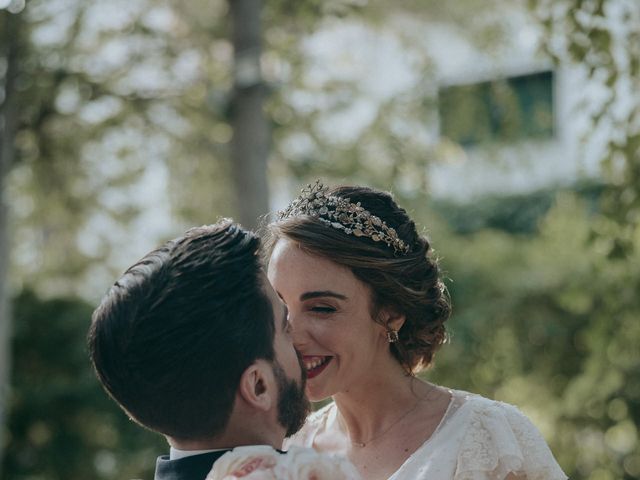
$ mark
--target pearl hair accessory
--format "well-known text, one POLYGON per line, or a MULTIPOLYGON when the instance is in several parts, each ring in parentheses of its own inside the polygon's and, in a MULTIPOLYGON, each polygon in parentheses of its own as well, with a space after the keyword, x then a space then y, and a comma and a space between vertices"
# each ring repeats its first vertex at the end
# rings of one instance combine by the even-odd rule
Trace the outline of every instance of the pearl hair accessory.
POLYGON ((391 228, 382 220, 368 211, 359 203, 351 203, 349 199, 328 195, 328 188, 317 181, 314 185, 309 185, 301 191, 301 195, 290 204, 285 210, 278 212, 276 219, 280 220, 301 215, 308 215, 316 218, 326 225, 357 237, 367 237, 376 242, 383 242, 393 249, 396 255, 403 255, 409 253, 409 247, 404 241, 400 239, 395 229, 391 228))

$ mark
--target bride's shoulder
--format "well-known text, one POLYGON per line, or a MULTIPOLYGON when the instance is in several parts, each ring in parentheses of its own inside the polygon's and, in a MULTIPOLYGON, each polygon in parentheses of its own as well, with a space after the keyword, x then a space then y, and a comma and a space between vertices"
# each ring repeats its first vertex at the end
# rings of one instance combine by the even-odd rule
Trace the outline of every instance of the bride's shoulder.
POLYGON ((493 400, 466 392, 455 392, 454 397, 459 403, 459 413, 467 412, 460 416, 461 423, 457 424, 464 432, 458 455, 458 469, 462 472, 486 472, 498 469, 504 472, 516 472, 526 474, 528 478, 562 479, 566 478, 553 456, 541 433, 526 415, 522 413, 518 407, 505 402, 493 400))
POLYGON ((457 408, 468 412, 473 415, 478 415, 494 413, 504 415, 510 419, 515 419, 521 417, 526 418, 524 414, 514 405, 501 401, 490 399, 477 394, 459 390, 452 390, 453 399, 453 403, 457 403, 457 408))

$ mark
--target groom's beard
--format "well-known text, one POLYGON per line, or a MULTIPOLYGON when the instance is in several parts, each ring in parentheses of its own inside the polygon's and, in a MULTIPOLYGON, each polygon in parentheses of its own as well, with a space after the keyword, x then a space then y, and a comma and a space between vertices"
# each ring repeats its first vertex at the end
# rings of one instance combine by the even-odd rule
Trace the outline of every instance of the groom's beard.
POLYGON ((273 370, 278 386, 278 421, 286 430, 285 436, 289 437, 301 429, 307 416, 310 411, 310 403, 305 395, 306 375, 300 358, 301 368, 301 377, 300 382, 288 378, 280 364, 276 360, 273 364, 273 370))

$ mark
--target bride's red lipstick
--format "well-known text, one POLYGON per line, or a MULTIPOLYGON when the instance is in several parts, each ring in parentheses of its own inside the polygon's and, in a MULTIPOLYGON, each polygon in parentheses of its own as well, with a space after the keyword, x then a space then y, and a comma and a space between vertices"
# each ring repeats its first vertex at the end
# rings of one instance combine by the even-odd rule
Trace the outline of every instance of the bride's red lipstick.
POLYGON ((329 356, 303 356, 303 360, 308 380, 313 378, 317 376, 324 371, 324 370, 329 364, 333 357, 329 356))

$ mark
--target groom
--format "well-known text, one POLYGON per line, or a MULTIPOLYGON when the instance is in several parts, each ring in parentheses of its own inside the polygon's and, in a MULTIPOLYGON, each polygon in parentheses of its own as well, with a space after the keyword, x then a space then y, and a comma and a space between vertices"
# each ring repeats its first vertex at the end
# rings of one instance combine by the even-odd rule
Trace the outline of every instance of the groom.
POLYGON ((131 418, 143 426, 165 435, 170 445, 170 455, 157 458, 155 480, 177 480, 204 479, 215 461, 227 451, 237 446, 261 444, 280 448, 284 437, 295 433, 301 426, 310 407, 304 395, 304 374, 288 333, 287 310, 271 287, 260 265, 258 238, 229 220, 224 220, 214 225, 195 228, 148 254, 129 269, 111 288, 93 314, 88 340, 91 358, 97 375, 109 394, 131 418))

